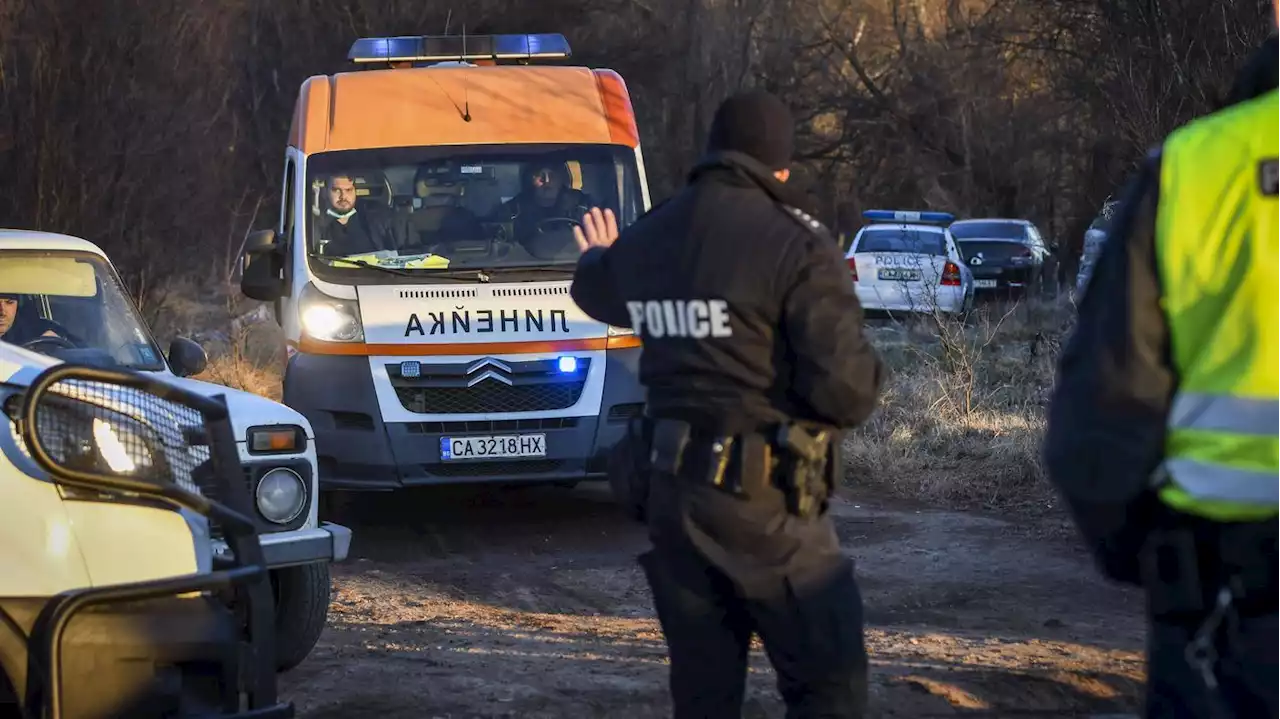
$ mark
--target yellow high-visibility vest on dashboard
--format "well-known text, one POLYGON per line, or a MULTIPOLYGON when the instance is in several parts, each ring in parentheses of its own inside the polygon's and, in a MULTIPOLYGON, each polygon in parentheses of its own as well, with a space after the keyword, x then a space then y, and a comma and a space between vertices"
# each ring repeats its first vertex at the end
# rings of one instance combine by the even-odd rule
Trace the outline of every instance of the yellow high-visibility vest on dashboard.
POLYGON ((1280 493, 1280 348, 1280 305, 1277 185, 1277 157, 1280 153, 1280 117, 1276 90, 1199 119, 1171 133, 1163 146, 1156 228, 1156 254, 1178 385, 1169 416, 1164 462, 1157 476, 1160 500, 1176 510, 1216 521, 1254 521, 1276 516, 1280 493))

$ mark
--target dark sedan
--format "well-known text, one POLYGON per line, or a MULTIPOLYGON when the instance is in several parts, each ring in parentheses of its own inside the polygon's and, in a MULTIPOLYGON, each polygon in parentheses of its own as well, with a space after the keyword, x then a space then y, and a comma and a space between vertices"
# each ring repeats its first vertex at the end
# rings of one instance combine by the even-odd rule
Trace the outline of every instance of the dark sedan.
POLYGON ((1035 225, 1028 220, 996 218, 960 220, 951 224, 949 230, 975 279, 975 291, 980 292, 1000 291, 1020 293, 1037 292, 1054 282, 1053 256, 1035 225))

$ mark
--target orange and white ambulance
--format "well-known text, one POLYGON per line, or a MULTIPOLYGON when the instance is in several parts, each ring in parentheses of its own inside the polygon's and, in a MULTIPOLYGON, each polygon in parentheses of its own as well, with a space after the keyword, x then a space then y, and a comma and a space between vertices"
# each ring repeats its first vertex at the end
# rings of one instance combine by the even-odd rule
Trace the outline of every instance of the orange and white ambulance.
POLYGON ((360 38, 350 49, 351 71, 308 78, 300 87, 284 162, 280 218, 275 228, 254 233, 245 244, 242 291, 251 298, 273 302, 289 348, 282 401, 306 416, 314 428, 322 490, 391 490, 408 486, 468 482, 574 482, 605 477, 605 455, 645 400, 636 375, 640 344, 632 332, 591 320, 570 299, 569 289, 578 254, 572 230, 588 207, 612 208, 624 227, 648 209, 649 199, 638 132, 625 82, 615 71, 545 63, 570 57, 568 42, 559 34, 418 37, 360 38))

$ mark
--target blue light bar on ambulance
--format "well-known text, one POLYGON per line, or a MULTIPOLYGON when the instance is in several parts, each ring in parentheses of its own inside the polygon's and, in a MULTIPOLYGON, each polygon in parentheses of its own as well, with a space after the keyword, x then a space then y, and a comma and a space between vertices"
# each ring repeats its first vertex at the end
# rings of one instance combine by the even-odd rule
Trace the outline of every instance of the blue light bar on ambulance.
POLYGON ((361 38, 352 43, 347 59, 357 63, 419 62, 435 62, 491 59, 498 60, 560 59, 570 57, 571 49, 565 37, 558 33, 541 34, 414 36, 402 36, 382 38, 361 38))
POLYGON ((904 222, 920 224, 940 224, 949 225, 955 220, 954 215, 944 212, 920 211, 874 210, 867 210, 862 213, 865 220, 872 222, 904 222))

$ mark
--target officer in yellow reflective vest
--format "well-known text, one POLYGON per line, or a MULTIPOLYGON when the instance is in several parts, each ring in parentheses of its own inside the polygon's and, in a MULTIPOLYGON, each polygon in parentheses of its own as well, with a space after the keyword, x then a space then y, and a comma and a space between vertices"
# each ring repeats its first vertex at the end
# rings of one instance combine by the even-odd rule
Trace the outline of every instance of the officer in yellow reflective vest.
POLYGON ((1280 380, 1280 247, 1277 196, 1280 123, 1276 85, 1277 44, 1272 37, 1236 86, 1250 89, 1232 105, 1177 129, 1147 159, 1130 183, 1080 307, 1077 328, 1061 359, 1045 444, 1046 467, 1105 576, 1144 588, 1149 622, 1147 715, 1163 717, 1277 717, 1277 506, 1280 501, 1280 380))

